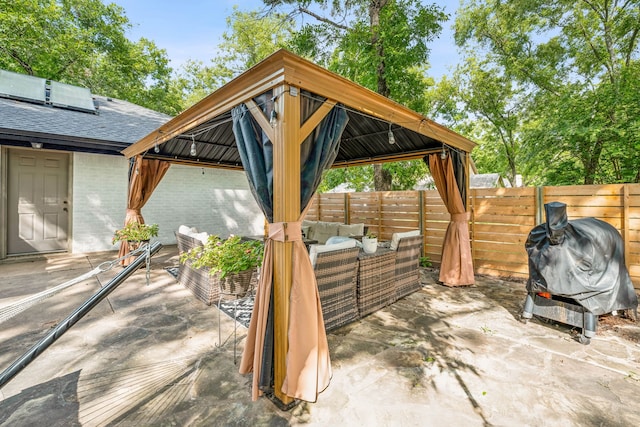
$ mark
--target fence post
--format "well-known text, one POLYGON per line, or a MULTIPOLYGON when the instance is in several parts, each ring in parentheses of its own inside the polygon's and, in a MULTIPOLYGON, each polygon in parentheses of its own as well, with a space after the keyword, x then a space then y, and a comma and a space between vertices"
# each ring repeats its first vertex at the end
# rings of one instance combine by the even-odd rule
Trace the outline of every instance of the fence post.
POLYGON ((629 188, 629 184, 623 184, 623 219, 622 226, 623 228, 622 233, 624 248, 625 257, 624 258, 627 269, 629 269, 630 252, 629 231, 629 209, 630 199, 629 188))
POLYGON ((538 185, 535 189, 535 220, 536 226, 544 222, 543 218, 544 202, 544 188, 538 185))
POLYGON ((470 241, 471 248, 472 260, 473 265, 476 265, 476 256, 475 233, 475 208, 476 194, 477 190, 473 189, 469 189, 468 197, 469 203, 468 202, 469 210, 469 223, 471 236, 470 241))
POLYGON ((347 224, 351 224, 350 205, 350 193, 344 193, 344 203, 345 219, 344 223, 347 224))
POLYGON ((418 202, 419 226, 420 234, 422 237, 421 252, 421 256, 425 256, 426 237, 425 228, 424 223, 425 225, 424 201, 424 190, 418 190, 418 202))
POLYGON ((378 192, 378 199, 377 212, 378 222, 377 226, 378 230, 378 238, 381 239, 382 237, 382 212, 383 196, 384 192, 378 192))

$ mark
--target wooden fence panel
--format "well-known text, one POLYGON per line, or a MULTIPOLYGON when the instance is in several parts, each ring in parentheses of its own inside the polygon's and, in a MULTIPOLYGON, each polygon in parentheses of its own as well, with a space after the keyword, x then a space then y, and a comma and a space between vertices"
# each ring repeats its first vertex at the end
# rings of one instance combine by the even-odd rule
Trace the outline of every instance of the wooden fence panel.
POLYGON ((636 289, 640 289, 640 184, 626 184, 623 194, 624 204, 624 226, 623 237, 625 241, 625 260, 636 289))
POLYGON ((352 223, 364 223, 370 232, 377 234, 380 240, 384 240, 385 238, 382 232, 382 221, 381 208, 382 198, 384 193, 366 193, 350 193, 349 204, 349 215, 352 223))
POLYGON ((305 219, 312 221, 316 221, 320 219, 318 206, 319 204, 320 194, 316 193, 310 202, 310 206, 308 207, 305 219))
POLYGON ((477 273, 484 274, 523 278, 528 276, 527 256, 524 245, 530 231, 536 224, 536 199, 535 188, 472 189, 470 193, 471 217, 470 223, 474 268, 477 273))
POLYGON ((423 190, 423 224, 422 228, 424 237, 424 243, 423 254, 437 267, 441 261, 441 256, 445 233, 449 223, 450 216, 437 190, 423 190))
POLYGON ((390 240, 393 234, 397 232, 404 232, 412 230, 420 229, 420 199, 418 191, 396 191, 383 193, 381 203, 382 228, 383 227, 382 240, 390 240))

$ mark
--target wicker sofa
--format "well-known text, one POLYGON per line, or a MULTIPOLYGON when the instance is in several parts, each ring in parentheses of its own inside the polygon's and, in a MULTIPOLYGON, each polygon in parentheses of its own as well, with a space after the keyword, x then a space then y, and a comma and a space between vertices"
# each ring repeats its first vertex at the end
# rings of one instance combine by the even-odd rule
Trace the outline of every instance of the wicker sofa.
MULTIPOLYGON (((216 280, 212 280, 209 273, 209 269, 205 268, 195 269, 188 260, 186 263, 180 263, 179 267, 177 281, 188 289, 200 300, 208 305, 217 303, 220 295, 220 287, 216 280)), ((179 255, 197 246, 202 246, 203 242, 199 239, 176 231, 175 233, 179 255)))
MULTIPOLYGON (((396 250, 380 248, 375 254, 366 254, 356 247, 338 249, 315 254, 314 268, 326 330, 330 331, 386 306, 407 295, 420 289, 419 259, 421 251, 422 235, 398 237, 396 250)), ((220 288, 217 281, 213 280, 207 268, 195 269, 188 262, 179 266, 178 281, 187 288, 200 300, 208 305, 217 303, 220 295, 220 288)), ((175 231, 178 250, 181 254, 203 243, 200 239, 175 231)))

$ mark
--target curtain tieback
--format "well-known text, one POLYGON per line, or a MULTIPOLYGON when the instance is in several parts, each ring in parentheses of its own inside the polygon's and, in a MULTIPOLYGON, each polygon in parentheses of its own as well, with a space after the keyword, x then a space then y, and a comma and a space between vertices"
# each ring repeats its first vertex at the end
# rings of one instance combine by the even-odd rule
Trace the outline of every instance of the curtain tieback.
POLYGON ((466 212, 464 213, 460 213, 452 214, 450 215, 451 219, 452 222, 456 222, 469 221, 470 217, 470 213, 466 212))
POLYGON ((271 240, 283 242, 296 241, 301 241, 302 237, 301 222, 285 222, 271 223, 267 225, 268 230, 267 231, 269 239, 271 240))
POLYGON ((140 209, 131 209, 127 208, 126 211, 126 216, 128 217, 132 216, 136 216, 140 215, 141 211, 140 209))

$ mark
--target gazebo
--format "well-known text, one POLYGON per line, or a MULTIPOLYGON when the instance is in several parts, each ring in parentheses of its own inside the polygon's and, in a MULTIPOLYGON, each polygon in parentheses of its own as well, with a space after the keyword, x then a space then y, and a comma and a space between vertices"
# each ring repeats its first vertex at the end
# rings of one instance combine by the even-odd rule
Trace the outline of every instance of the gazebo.
POLYGON ((135 218, 142 221, 140 210, 171 163, 207 167, 242 169, 246 172, 250 187, 267 220, 264 261, 249 331, 240 367, 240 373, 253 373, 253 399, 267 392, 279 406, 286 407, 297 399, 316 401, 319 392, 328 386, 331 374, 328 346, 314 273, 301 237, 301 221, 325 169, 422 158, 428 163, 440 193, 452 217, 445 238, 440 280, 449 286, 471 285, 474 279, 468 231, 467 199, 469 155, 475 143, 419 114, 287 51, 281 49, 123 151, 131 161, 127 221, 135 218))

